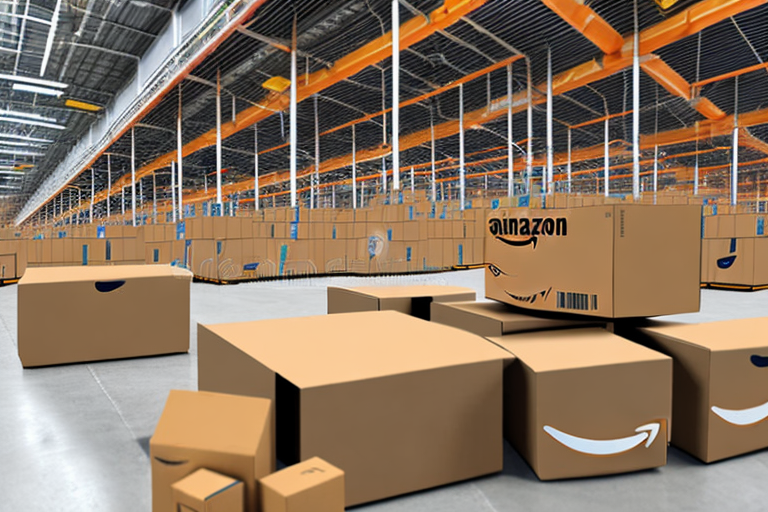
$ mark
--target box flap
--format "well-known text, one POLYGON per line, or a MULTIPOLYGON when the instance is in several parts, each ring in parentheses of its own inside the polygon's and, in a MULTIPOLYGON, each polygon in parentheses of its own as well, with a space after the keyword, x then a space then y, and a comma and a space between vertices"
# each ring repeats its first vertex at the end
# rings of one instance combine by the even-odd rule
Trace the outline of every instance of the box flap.
POLYGON ((215 495, 237 485, 243 483, 238 480, 207 469, 199 469, 190 475, 178 481, 171 486, 174 490, 198 502, 203 502, 209 499, 215 495))
POLYGON ((506 359, 508 354, 478 336, 455 328, 433 323, 393 311, 373 311, 213 325, 205 327, 300 388, 306 388, 463 364, 506 359))
POLYGON ((171 390, 164 409, 150 442, 154 446, 181 446, 186 448, 248 455, 256 453, 264 432, 271 424, 271 400, 267 399, 206 392, 171 390))
POLYGON ((466 301, 462 302, 439 303, 436 307, 448 310, 454 309, 496 321, 501 324, 502 334, 535 330, 560 328, 567 327, 592 326, 603 323, 593 319, 566 318, 562 316, 555 318, 538 315, 532 310, 530 314, 514 311, 512 306, 498 302, 485 302, 466 301))
POLYGON ((637 362, 670 359, 664 355, 598 328, 588 328, 518 334, 489 338, 492 342, 505 349, 517 357, 533 370, 537 372, 553 371, 637 362))
POLYGON ((41 267, 29 268, 18 284, 22 285, 27 284, 75 282, 86 282, 145 278, 168 277, 173 277, 192 280, 192 273, 185 269, 168 265, 115 265, 113 266, 78 266, 56 267, 41 267))
POLYGON ((676 339, 714 351, 764 347, 768 346, 768 317, 731 320, 697 324, 667 323, 658 322, 651 326, 641 329, 650 332, 676 339))
POLYGON ((288 497, 312 487, 320 485, 336 478, 344 476, 344 472, 338 468, 318 457, 314 457, 305 461, 288 467, 265 477, 260 480, 261 484, 270 488, 282 496, 288 497))
POLYGON ((415 285, 411 286, 386 286, 354 287, 345 289, 380 299, 385 298, 429 297, 437 297, 461 294, 475 294, 474 290, 469 288, 454 286, 430 285, 415 285))

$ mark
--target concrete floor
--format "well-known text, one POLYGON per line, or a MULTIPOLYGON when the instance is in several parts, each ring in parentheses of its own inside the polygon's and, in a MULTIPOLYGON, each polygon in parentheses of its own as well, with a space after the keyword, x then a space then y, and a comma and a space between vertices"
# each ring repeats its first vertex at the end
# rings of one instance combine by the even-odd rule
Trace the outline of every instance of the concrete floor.
MULTIPOLYGON (((192 346, 189 354, 28 370, 22 370, 16 351, 16 285, 0 289, 0 510, 24 512, 59 511, 149 512, 150 508, 150 469, 147 446, 170 389, 196 389, 196 324, 325 314, 327 285, 448 284, 473 287, 481 298, 483 287, 482 270, 425 275, 378 278, 322 278, 223 286, 192 284, 192 346)), ((542 483, 511 447, 505 445, 505 468, 502 473, 356 508, 362 512, 419 512, 437 510, 443 512, 580 510, 622 512, 655 510, 760 512, 766 510, 764 489, 768 476, 768 450, 706 466, 675 448, 670 448, 668 465, 660 469, 609 477, 542 483)), ((749 293, 702 290, 702 312, 669 318, 693 322, 768 315, 768 291, 749 293)), ((88 327, 88 313, 83 311, 83 329, 88 327)), ((45 312, 40 311, 40 321, 45 321, 45 312)))

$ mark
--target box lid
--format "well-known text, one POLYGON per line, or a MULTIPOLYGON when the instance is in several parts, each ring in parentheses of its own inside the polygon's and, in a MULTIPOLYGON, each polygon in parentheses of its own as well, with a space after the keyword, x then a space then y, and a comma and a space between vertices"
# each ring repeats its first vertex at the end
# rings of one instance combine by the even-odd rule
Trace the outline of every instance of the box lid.
POLYGON ((203 326, 266 366, 301 388, 320 386, 424 370, 510 358, 509 354, 478 336, 461 330, 419 319, 399 312, 386 310, 213 325, 203 326))
POLYGON ((551 328, 572 327, 588 325, 595 325, 601 323, 593 319, 551 318, 536 315, 534 311, 530 314, 521 313, 512 310, 512 306, 495 301, 491 302, 462 301, 458 302, 439 303, 437 307, 449 310, 454 309, 473 315, 490 319, 499 322, 502 327, 502 334, 551 328))
POLYGON ((111 265, 109 266, 78 266, 56 267, 40 267, 28 268, 19 284, 44 284, 71 282, 83 282, 163 277, 173 277, 192 281, 192 274, 189 270, 169 265, 111 265))
POLYGON ((648 332, 659 334, 714 351, 733 350, 764 347, 768 346, 768 317, 731 320, 697 324, 669 323, 658 322, 651 326, 641 329, 648 332))
POLYGON ((283 496, 291 496, 311 487, 317 486, 336 478, 344 476, 344 472, 338 468, 318 457, 314 457, 307 460, 283 469, 265 477, 260 480, 261 484, 270 488, 283 496))
POLYGON ((181 493, 186 496, 199 503, 205 502, 217 494, 242 483, 238 480, 204 468, 196 471, 171 485, 174 491, 181 493))
POLYGON ((414 285, 412 286, 379 286, 342 288, 338 288, 381 299, 392 298, 425 297, 437 297, 461 294, 475 294, 474 290, 469 288, 454 286, 430 285, 414 285))
POLYGON ((522 334, 515 334, 489 338, 494 343, 507 350, 536 372, 544 372, 649 361, 668 360, 667 356, 632 342, 599 328, 556 330, 522 334))
POLYGON ((257 452, 264 433, 270 424, 272 402, 268 399, 198 391, 171 390, 164 409, 150 442, 155 446, 173 446, 235 454, 251 455, 257 452))

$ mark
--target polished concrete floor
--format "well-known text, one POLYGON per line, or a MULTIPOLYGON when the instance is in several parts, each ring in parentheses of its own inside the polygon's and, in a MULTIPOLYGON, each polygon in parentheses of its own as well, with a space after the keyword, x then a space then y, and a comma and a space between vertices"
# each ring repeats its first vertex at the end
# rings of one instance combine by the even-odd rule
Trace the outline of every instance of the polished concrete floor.
MULTIPOLYGON (((482 270, 427 275, 378 278, 322 278, 222 286, 192 284, 192 347, 189 354, 26 370, 22 369, 16 353, 16 286, 0 287, 0 511, 28 512, 51 511, 149 512, 150 508, 150 466, 147 454, 148 442, 170 389, 196 389, 196 324, 325 314, 327 285, 405 284, 418 283, 450 284, 473 287, 482 297, 482 270)), ((574 510, 579 511, 765 511, 768 507, 765 488, 768 481, 768 450, 706 466, 673 447, 669 452, 669 464, 664 468, 617 476, 541 483, 513 449, 506 447, 503 473, 357 508, 362 512, 453 512, 574 510)), ((675 317, 682 321, 703 321, 768 315, 768 291, 749 293, 703 290, 701 313, 675 317)), ((88 311, 82 311, 82 327, 88 329, 88 311)), ((141 318, 125 318, 123 322, 141 322, 141 318)), ((45 311, 39 311, 40 321, 45 321, 45 311)))

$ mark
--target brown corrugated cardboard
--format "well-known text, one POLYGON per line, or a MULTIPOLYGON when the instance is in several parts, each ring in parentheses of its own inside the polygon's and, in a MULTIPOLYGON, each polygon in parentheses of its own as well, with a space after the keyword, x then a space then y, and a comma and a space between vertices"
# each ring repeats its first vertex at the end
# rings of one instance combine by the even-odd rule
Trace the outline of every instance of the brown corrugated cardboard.
POLYGON ((244 512, 244 498, 245 490, 243 482, 206 469, 200 469, 182 479, 172 485, 174 503, 173 510, 177 512, 244 512))
POLYGON ((0 280, 13 279, 17 277, 16 270, 16 253, 12 254, 0 254, 0 280))
POLYGON ((414 286, 367 287, 344 288, 338 287, 328 287, 327 296, 327 310, 329 314, 362 311, 393 310, 428 320, 430 316, 430 303, 435 302, 446 302, 467 301, 476 299, 474 290, 467 288, 451 286, 429 285, 416 285, 414 286))
POLYGON ((261 512, 344 512, 345 506, 344 471, 316 456, 309 459, 262 478, 259 482, 261 504, 261 512))
POLYGON ((621 333, 672 356, 674 363, 674 382, 672 443, 707 463, 768 447, 768 369, 768 317, 697 324, 652 323, 650 327, 621 333))
POLYGON ((486 297, 524 308, 615 318, 649 316, 693 312, 699 310, 701 241, 701 206, 684 206, 615 205, 553 210, 518 209, 498 211, 488 219, 485 250, 486 269, 486 297))
POLYGON ((189 348, 190 286, 192 275, 188 270, 168 266, 152 265, 126 266, 89 267, 77 266, 28 269, 18 285, 18 351, 23 367, 29 367, 174 353, 187 352, 189 348), (124 322, 124 318, 141 317, 141 322, 124 322), (40 321, 40 311, 45 311, 45 321, 40 321))
POLYGON ((278 458, 289 465, 316 455, 344 470, 347 507, 499 471, 502 464, 501 421, 502 366, 507 353, 472 334, 391 311, 381 311, 318 316, 198 327, 198 373, 200 389, 276 399, 278 458))
POLYGON ((488 338, 517 357, 505 370, 505 436, 528 462, 541 480, 548 480, 619 473, 657 467, 665 465, 672 395, 672 360, 666 356, 616 336, 602 329, 591 328, 518 334, 488 338))
POLYGON ((246 512, 257 512, 257 491, 256 480, 273 472, 275 467, 272 400, 215 393, 171 390, 164 409, 150 442, 150 457, 152 469, 152 512, 177 512, 173 505, 172 484, 203 467, 232 477, 244 482, 246 490, 245 508, 246 512))
POLYGON ((481 336, 500 336, 514 333, 580 327, 595 326, 600 324, 589 320, 526 314, 506 304, 495 302, 471 302, 451 302, 447 303, 435 302, 431 303, 431 320, 440 323, 465 330, 481 336))

